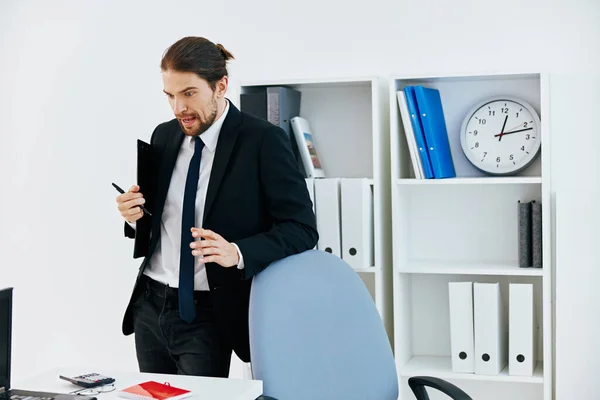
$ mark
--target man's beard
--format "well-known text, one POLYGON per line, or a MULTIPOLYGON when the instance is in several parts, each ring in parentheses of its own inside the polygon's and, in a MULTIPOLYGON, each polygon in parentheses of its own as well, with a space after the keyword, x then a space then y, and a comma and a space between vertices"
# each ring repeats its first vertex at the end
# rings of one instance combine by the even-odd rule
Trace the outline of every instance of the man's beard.
POLYGON ((211 104, 213 107, 211 112, 208 116, 206 121, 202 121, 197 113, 189 113, 177 116, 181 129, 184 134, 188 136, 199 136, 212 126, 216 119, 217 114, 218 110, 218 106, 216 100, 211 102, 211 104), (180 119, 186 118, 189 117, 194 117, 197 123, 199 122, 199 125, 191 130, 185 127, 180 119))

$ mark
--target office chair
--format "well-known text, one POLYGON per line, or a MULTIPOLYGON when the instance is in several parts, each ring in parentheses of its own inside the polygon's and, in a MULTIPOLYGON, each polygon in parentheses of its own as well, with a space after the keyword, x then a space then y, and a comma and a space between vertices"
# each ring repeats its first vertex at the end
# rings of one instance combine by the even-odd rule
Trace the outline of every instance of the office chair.
MULTIPOLYGON (((310 250, 275 262, 254 277, 251 291, 249 315, 250 342, 253 377, 263 381, 263 395, 256 400, 335 399, 358 399, 397 400, 399 392, 398 379, 392 350, 380 316, 366 287, 356 272, 344 261, 335 255, 317 250, 310 250)), ((429 400, 425 386, 441 390, 456 400, 472 400, 465 393, 448 382, 432 377, 411 377, 408 383, 418 400, 429 400)))

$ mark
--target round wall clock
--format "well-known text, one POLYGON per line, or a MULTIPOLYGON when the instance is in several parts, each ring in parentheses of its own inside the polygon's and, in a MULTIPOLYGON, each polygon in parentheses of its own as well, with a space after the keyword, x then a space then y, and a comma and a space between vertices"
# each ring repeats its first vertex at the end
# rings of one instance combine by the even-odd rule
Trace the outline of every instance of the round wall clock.
POLYGON ((513 175, 526 168, 534 161, 539 152, 541 144, 541 125, 539 116, 533 107, 527 102, 519 98, 508 96, 497 96, 477 103, 466 115, 462 124, 460 135, 462 149, 467 159, 479 170, 490 175, 513 175))

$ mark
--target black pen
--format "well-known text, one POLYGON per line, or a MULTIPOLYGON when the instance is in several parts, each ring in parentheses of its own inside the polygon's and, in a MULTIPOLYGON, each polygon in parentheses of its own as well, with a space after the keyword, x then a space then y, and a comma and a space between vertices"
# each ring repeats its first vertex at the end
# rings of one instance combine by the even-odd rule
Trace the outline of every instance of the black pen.
MULTIPOLYGON (((125 193, 123 189, 122 189, 117 185, 114 183, 112 183, 112 185, 119 193, 123 194, 125 193)), ((152 216, 152 214, 142 205, 140 205, 141 208, 147 215, 152 216)))

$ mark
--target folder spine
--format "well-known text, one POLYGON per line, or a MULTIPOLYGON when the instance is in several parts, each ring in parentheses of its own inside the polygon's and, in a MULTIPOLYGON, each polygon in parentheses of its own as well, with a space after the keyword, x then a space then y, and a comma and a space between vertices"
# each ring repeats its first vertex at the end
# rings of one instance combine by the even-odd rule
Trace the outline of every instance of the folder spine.
POLYGON ((506 314, 504 310, 501 292, 499 283, 483 283, 475 282, 473 286, 474 300, 475 360, 475 374, 482 375, 497 375, 508 365, 508 322, 506 314))
POLYGON ((433 173, 436 179, 457 177, 451 153, 444 113, 439 90, 420 86, 415 86, 415 97, 418 104, 419 116, 421 120, 423 131, 428 148, 428 152, 433 173))
POLYGON ((459 373, 475 373, 475 367, 474 336, 473 282, 449 282, 448 286, 449 300, 450 324, 451 348, 452 353, 451 358, 452 371, 459 373))
POLYGON ((532 266, 535 268, 543 268, 542 255, 542 204, 534 201, 532 203, 531 217, 532 219, 531 227, 532 231, 532 266))
POLYGON ((434 175, 429 154, 428 147, 422 126, 418 107, 413 86, 407 86, 404 90, 412 125, 415 138, 423 169, 425 178, 430 179, 434 178, 434 175))
POLYGON ((397 97, 402 124, 404 131, 411 158, 412 166, 415 178, 416 179, 424 179, 423 163, 415 138, 415 133, 411 121, 410 113, 408 109, 406 95, 404 91, 398 89, 397 93, 397 97))
POLYGON ((274 125, 280 126, 280 106, 281 108, 280 91, 275 87, 271 87, 267 89, 267 121, 274 125))
POLYGON ((341 241, 340 184, 340 178, 319 178, 314 180, 314 190, 316 213, 317 230, 319 231, 319 239, 317 243, 317 249, 325 251, 342 258, 341 249, 341 241))
POLYGON ((532 202, 521 202, 519 199, 518 204, 518 259, 519 267, 524 268, 532 267, 532 237, 531 224, 532 202))
POLYGON ((373 266, 374 261, 373 256, 373 195, 368 178, 340 178, 341 200, 341 240, 342 258, 352 267, 356 269, 363 269, 373 266))
POLYGON ((262 91, 244 93, 240 94, 240 104, 241 110, 257 117, 264 120, 267 120, 267 95, 266 90, 262 91))
POLYGON ((537 362, 536 334, 537 334, 535 313, 533 284, 517 283, 510 283, 509 290, 509 375, 522 376, 532 376, 537 362))

